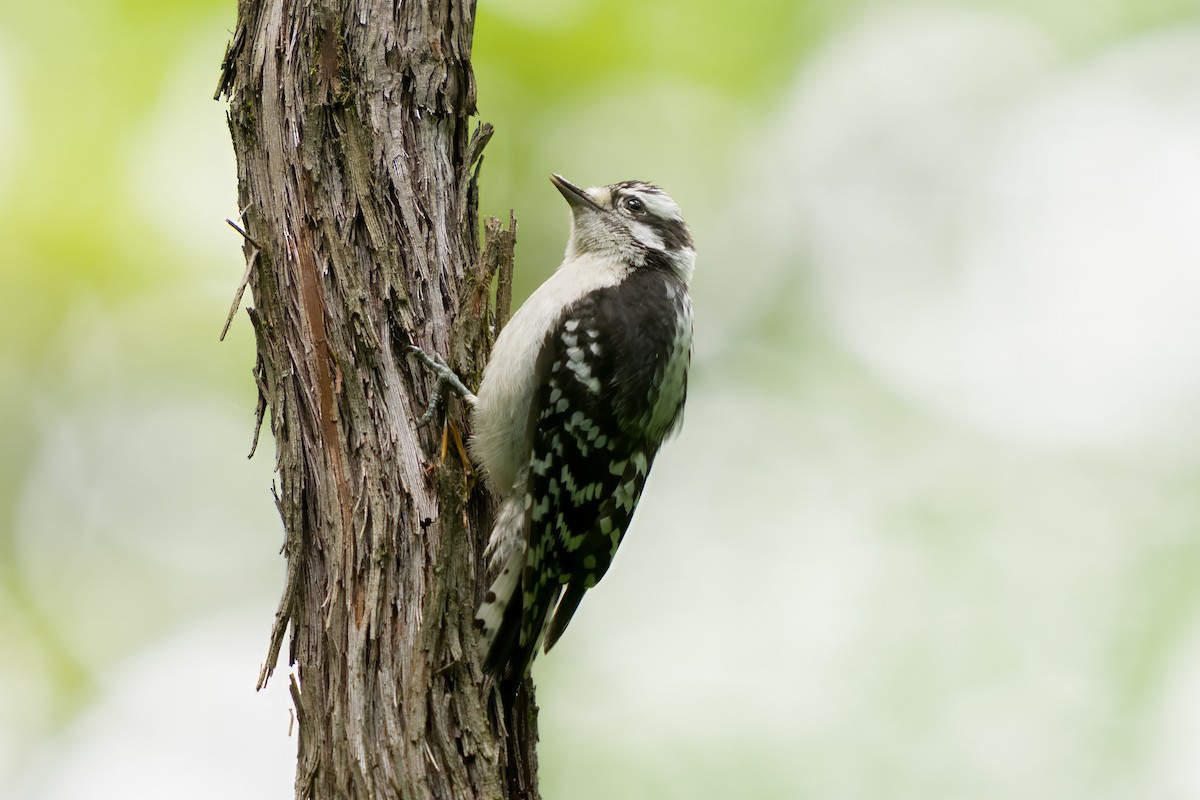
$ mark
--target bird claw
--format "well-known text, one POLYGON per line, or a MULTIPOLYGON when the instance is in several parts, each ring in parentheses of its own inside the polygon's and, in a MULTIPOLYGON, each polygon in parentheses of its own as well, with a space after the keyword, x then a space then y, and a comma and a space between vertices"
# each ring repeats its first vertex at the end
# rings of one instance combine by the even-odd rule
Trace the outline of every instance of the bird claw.
POLYGON ((434 392, 426 409, 416 423, 418 429, 427 426, 433 419, 445 400, 448 389, 452 389, 469 404, 474 404, 477 398, 437 353, 430 354, 415 346, 410 345, 407 350, 414 355, 431 371, 437 376, 434 392))

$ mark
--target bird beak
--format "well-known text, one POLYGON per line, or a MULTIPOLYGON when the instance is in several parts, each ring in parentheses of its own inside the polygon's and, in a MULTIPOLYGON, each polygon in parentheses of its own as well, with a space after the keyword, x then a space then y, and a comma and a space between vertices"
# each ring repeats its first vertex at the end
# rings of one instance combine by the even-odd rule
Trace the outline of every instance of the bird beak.
POLYGON ((587 193, 558 174, 551 174, 551 181, 571 206, 573 210, 588 208, 599 211, 604 210, 587 193))

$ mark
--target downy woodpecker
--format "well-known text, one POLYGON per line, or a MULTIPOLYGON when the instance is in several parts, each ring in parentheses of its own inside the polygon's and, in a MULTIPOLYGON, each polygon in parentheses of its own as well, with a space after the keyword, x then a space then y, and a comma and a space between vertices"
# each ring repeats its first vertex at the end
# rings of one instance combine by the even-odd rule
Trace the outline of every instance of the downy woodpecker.
POLYGON ((573 220, 565 257, 557 271, 528 298, 497 338, 476 397, 439 360, 414 351, 471 404, 474 433, 468 447, 502 502, 486 550, 490 586, 476 616, 485 668, 498 678, 520 681, 527 672, 541 642, 548 652, 567 627, 585 592, 602 579, 629 525, 660 444, 678 429, 685 399, 692 340, 692 308, 689 292, 695 257, 692 239, 677 204, 658 187, 635 180, 584 190, 555 174, 551 179, 571 207, 573 220))

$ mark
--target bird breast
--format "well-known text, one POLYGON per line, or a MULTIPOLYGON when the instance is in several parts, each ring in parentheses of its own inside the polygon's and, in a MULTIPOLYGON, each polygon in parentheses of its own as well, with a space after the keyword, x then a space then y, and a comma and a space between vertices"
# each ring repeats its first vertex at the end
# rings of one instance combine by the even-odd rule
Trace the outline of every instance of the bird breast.
POLYGON ((584 255, 566 261, 524 303, 497 337, 482 379, 473 411, 473 435, 470 443, 471 455, 483 467, 493 489, 504 496, 512 489, 519 470, 529 458, 526 432, 531 404, 536 391, 535 368, 540 351, 572 305, 590 292, 617 284, 632 268, 615 259, 584 255))

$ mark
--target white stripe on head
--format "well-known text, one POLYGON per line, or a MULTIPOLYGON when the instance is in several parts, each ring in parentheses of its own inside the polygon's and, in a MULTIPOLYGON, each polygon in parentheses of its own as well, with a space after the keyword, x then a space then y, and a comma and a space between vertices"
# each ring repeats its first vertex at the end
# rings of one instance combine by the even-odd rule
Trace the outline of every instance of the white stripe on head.
POLYGON ((610 187, 592 187, 585 190, 585 194, 592 198, 592 200, 602 207, 611 207, 612 198, 610 187))
POLYGON ((637 241, 648 248, 654 250, 663 250, 665 246, 663 238, 650 226, 643 222, 638 221, 632 223, 629 230, 637 241))
POLYGON ((648 212, 655 216, 665 219, 682 220, 682 215, 679 206, 668 196, 660 192, 639 192, 638 196, 644 204, 648 212))

